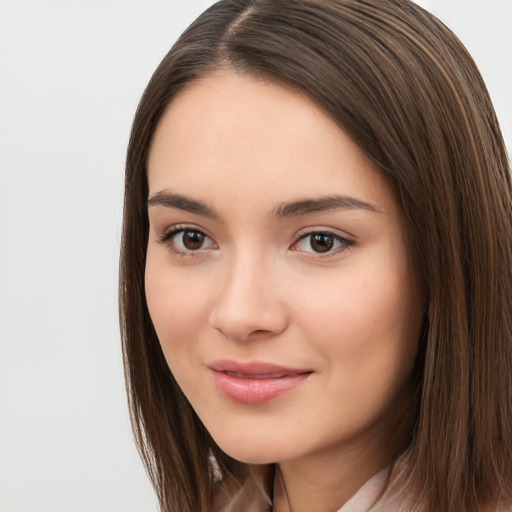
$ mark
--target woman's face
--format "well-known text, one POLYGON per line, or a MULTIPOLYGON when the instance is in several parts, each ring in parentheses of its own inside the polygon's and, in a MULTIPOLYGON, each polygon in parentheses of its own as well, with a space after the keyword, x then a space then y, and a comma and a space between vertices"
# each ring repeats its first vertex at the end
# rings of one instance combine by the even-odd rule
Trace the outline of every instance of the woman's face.
POLYGON ((417 349, 423 305, 420 291, 413 275, 404 238, 404 221, 392 187, 378 169, 328 115, 298 91, 231 72, 217 72, 193 84, 175 98, 165 112, 155 134, 148 163, 150 228, 146 272, 146 291, 149 310, 170 369, 201 420, 221 448, 235 459, 258 463, 293 460, 324 453, 332 454, 391 439, 410 396, 410 376, 417 349))

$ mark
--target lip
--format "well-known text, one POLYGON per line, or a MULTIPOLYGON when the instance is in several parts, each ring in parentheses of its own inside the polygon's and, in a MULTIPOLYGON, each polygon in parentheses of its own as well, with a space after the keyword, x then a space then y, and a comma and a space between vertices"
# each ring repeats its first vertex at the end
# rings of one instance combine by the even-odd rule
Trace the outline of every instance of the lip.
POLYGON ((304 369, 290 368, 269 363, 256 361, 244 363, 228 360, 220 360, 208 365, 215 383, 220 392, 228 398, 236 402, 253 405, 266 403, 299 386, 307 380, 314 372, 310 369, 304 369))

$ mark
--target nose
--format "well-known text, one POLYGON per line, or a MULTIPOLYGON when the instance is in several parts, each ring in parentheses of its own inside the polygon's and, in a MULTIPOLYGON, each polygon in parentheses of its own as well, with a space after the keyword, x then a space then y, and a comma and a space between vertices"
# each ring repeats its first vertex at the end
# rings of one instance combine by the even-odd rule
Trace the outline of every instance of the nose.
POLYGON ((221 281, 216 299, 211 311, 209 319, 209 325, 228 338, 237 341, 245 341, 256 339, 268 338, 282 333, 288 325, 288 315, 279 290, 282 288, 277 272, 254 257, 240 258, 226 269, 225 276, 221 281))

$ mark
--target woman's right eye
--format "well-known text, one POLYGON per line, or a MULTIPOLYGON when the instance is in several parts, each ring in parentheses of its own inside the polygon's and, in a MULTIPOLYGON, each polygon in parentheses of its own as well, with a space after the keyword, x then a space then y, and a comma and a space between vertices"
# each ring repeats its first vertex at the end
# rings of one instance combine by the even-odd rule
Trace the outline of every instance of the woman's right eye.
POLYGON ((166 231, 160 239, 160 242, 168 246, 171 251, 178 254, 185 255, 204 250, 213 249, 217 247, 214 241, 207 235, 203 232, 197 229, 176 227, 166 231))

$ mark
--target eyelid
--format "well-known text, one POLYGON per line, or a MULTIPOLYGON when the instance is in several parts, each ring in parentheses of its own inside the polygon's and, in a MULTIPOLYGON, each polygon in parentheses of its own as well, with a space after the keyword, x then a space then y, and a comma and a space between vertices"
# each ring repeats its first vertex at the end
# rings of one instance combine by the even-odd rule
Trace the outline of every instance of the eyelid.
POLYGON ((297 233, 296 237, 298 239, 305 236, 316 233, 327 233, 341 238, 348 241, 355 243, 356 239, 356 236, 346 231, 342 231, 342 230, 331 227, 324 226, 320 225, 313 225, 300 229, 297 233))
POLYGON ((195 225, 191 224, 175 224, 165 228, 159 236, 158 234, 158 241, 164 243, 172 238, 173 236, 182 231, 195 231, 200 233, 206 236, 211 239, 213 239, 206 230, 195 225))

